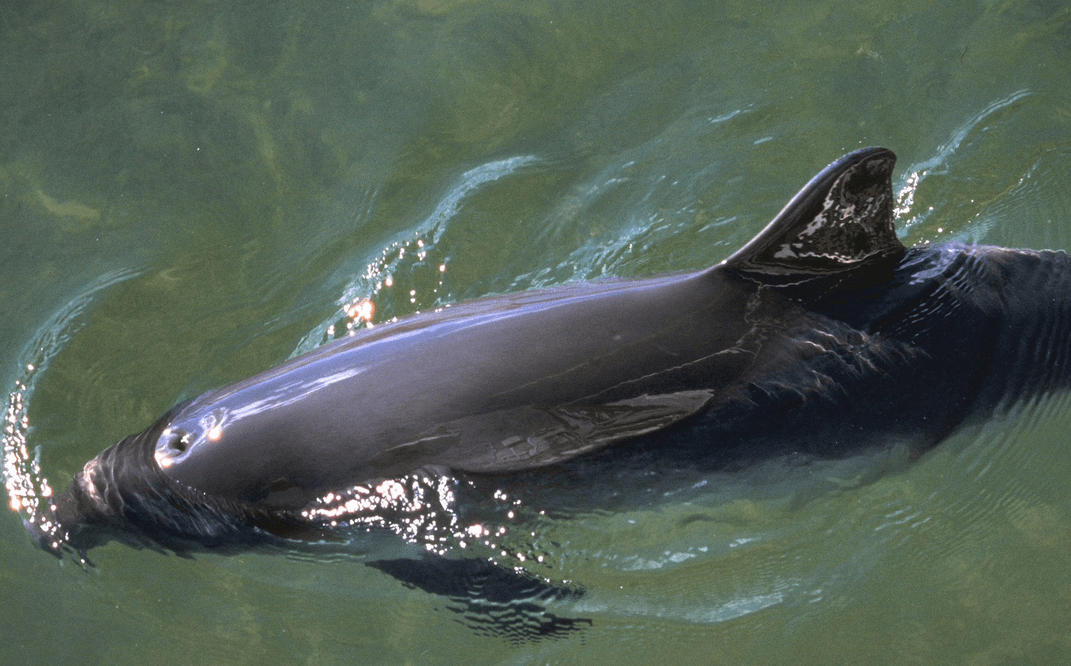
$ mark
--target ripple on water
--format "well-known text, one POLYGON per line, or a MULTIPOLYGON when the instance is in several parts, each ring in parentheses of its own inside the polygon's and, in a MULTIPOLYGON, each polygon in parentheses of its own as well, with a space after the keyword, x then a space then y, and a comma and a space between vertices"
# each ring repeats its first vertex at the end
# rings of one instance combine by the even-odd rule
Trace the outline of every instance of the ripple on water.
POLYGON ((18 358, 19 375, 9 393, 5 412, 2 442, 4 479, 11 510, 19 514, 30 533, 43 545, 49 545, 54 550, 59 548, 64 538, 62 527, 55 522, 52 501, 53 489, 41 470, 36 452, 32 455, 28 440, 31 428, 28 410, 38 378, 45 372, 49 364, 68 344, 81 325, 81 318, 100 292, 116 284, 137 276, 137 270, 117 270, 99 277, 58 311, 36 331, 18 358))

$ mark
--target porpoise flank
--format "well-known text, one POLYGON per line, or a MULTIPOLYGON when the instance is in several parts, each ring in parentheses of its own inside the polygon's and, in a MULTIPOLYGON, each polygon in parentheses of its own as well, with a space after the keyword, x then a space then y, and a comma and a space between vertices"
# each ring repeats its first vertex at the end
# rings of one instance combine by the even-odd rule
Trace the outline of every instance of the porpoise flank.
MULTIPOLYGON (((376 326, 177 406, 142 433, 125 438, 88 463, 53 504, 61 538, 42 545, 82 552, 111 540, 176 552, 221 551, 329 540, 345 525, 404 535, 416 492, 448 508, 452 484, 479 475, 517 475, 597 455, 607 456, 636 437, 692 462, 744 446, 754 458, 798 450, 817 456, 842 456, 893 436, 923 451, 972 418, 983 418, 1023 397, 1064 386, 1068 381, 1071 264, 1064 253, 952 244, 904 248, 894 232, 891 178, 896 156, 885 148, 867 148, 848 154, 821 171, 760 234, 722 263, 702 271, 645 279, 584 283, 486 298, 376 326)), ((463 592, 435 589, 428 575, 385 558, 378 568, 427 590, 457 596, 463 592)), ((429 557, 425 566, 475 566, 486 580, 487 571, 465 560, 429 557)), ((572 621, 549 617, 537 634, 573 629, 572 621)))

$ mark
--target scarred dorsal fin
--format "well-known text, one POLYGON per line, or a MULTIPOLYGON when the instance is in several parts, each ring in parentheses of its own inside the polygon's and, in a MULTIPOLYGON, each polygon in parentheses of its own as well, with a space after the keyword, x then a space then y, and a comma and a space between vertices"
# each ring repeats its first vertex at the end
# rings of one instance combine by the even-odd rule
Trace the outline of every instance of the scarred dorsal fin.
POLYGON ((848 154, 831 164, 813 178, 757 236, 721 264, 726 268, 766 279, 819 276, 851 270, 870 265, 885 265, 899 261, 905 250, 895 233, 893 222, 893 199, 891 176, 896 158, 893 152, 884 148, 865 148, 848 154))

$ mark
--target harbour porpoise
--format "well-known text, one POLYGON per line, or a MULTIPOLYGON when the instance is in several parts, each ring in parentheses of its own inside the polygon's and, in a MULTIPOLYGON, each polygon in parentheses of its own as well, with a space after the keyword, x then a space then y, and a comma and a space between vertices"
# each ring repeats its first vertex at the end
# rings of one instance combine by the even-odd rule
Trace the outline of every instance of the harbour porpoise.
MULTIPOLYGON (((456 510, 457 488, 467 478, 529 475, 595 456, 610 459, 639 439, 668 458, 714 461, 735 447, 753 458, 798 451, 817 456, 844 456, 893 437, 922 452, 973 418, 984 418, 1018 400, 1068 383, 1071 263, 1065 254, 952 243, 905 248, 895 235, 891 179, 896 155, 884 148, 865 148, 841 157, 813 178, 757 236, 728 258, 705 270, 645 279, 605 280, 489 297, 375 325, 252 377, 177 405, 140 434, 129 436, 93 458, 53 502, 54 526, 37 537, 47 550, 80 553, 111 540, 182 554, 330 542, 345 530, 384 533, 391 539, 428 545, 456 510)), ((431 553, 426 557, 369 559, 370 564, 424 590, 468 600, 469 609, 522 596, 547 599, 576 593, 481 561, 431 553)), ((560 618, 521 604, 541 620, 517 633, 521 638, 572 631, 581 620, 560 618)))

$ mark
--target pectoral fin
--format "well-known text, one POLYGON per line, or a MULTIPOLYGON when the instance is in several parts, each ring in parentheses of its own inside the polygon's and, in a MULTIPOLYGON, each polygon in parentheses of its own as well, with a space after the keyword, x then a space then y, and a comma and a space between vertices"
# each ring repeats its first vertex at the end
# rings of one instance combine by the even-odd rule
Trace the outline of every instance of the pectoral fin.
POLYGON ((402 581, 406 586, 451 599, 449 609, 460 614, 459 622, 480 634, 500 636, 516 644, 563 638, 592 625, 592 619, 561 617, 548 611, 542 604, 550 601, 575 600, 584 594, 580 588, 553 584, 522 571, 505 568, 485 560, 440 558, 430 555, 423 559, 372 560, 366 564, 402 581))
POLYGON ((370 462, 383 474, 417 460, 464 472, 493 473, 525 470, 561 462, 605 447, 616 442, 664 429, 704 410, 713 397, 713 391, 698 390, 651 396, 645 396, 599 405, 569 404, 547 407, 527 406, 479 414, 449 422, 415 441, 389 448, 370 462))

